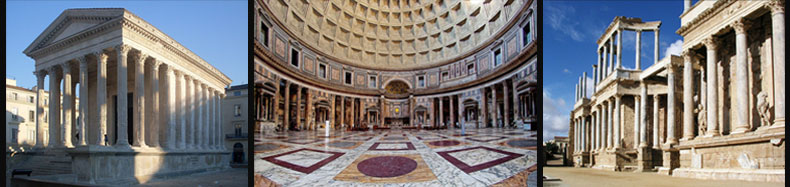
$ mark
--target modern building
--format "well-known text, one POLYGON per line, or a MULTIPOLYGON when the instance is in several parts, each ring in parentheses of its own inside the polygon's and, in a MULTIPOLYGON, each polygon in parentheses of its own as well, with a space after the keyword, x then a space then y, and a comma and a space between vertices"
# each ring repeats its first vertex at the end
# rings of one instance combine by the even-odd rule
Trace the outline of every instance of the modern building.
MULTIPOLYGON (((521 176, 525 179, 536 160, 535 151, 526 147, 537 147, 537 140, 530 139, 537 128, 537 77, 536 6, 535 1, 498 0, 484 1, 446 0, 440 1, 341 0, 317 1, 286 0, 282 1, 256 0, 254 10, 255 19, 254 46, 254 104, 256 137, 261 143, 255 146, 255 168, 257 185, 306 185, 315 184, 358 185, 368 183, 396 183, 415 174, 419 176, 414 185, 480 185, 509 184, 521 176), (377 150, 412 150, 417 144, 420 149, 437 152, 447 147, 462 152, 446 159, 464 159, 474 152, 498 154, 504 159, 481 160, 487 164, 458 171, 460 166, 441 165, 455 170, 431 170, 421 160, 430 161, 417 154, 394 156, 407 162, 415 161, 417 169, 392 175, 401 177, 385 178, 349 168, 340 174, 314 169, 328 163, 333 171, 343 170, 353 159, 334 160, 345 154, 364 154, 357 161, 384 159, 365 153, 377 150), (435 147, 420 146, 436 133, 448 136, 435 136, 448 142, 435 147), (504 143, 511 146, 502 150, 471 146, 467 141, 496 145, 504 143), (494 179, 482 179, 496 167, 513 167, 494 179), (318 146, 340 148, 327 153, 303 150, 318 146), (299 178, 314 172, 322 172, 321 177, 312 179, 299 178), (377 140, 400 139, 404 141, 390 145, 377 140), (439 173, 453 171, 469 173, 462 175, 439 173), (321 162, 314 162, 313 158, 327 158, 321 162), (453 182, 454 176, 467 178, 453 182), (387 137, 395 135, 410 138, 387 137)), ((378 167, 370 172, 383 171, 387 169, 378 167)))
POLYGON ((231 80, 213 66, 143 19, 122 8, 66 9, 24 50, 25 54, 35 60, 35 74, 38 79, 37 88, 43 87, 47 78, 50 89, 49 94, 39 90, 36 97, 38 112, 47 107, 49 116, 46 124, 44 113, 38 113, 36 117, 37 140, 28 163, 22 165, 33 169, 33 177, 28 180, 19 178, 19 183, 33 183, 43 181, 82 185, 123 185, 143 183, 155 178, 174 176, 227 168, 231 155, 224 146, 220 122, 220 103, 231 80), (77 93, 81 96, 83 104, 88 107, 76 108, 74 103, 77 93), (64 95, 45 105, 47 95, 64 95), (62 168, 56 172, 45 172, 47 168, 62 168), (85 126, 78 132, 73 132, 76 126, 85 126), (44 137, 52 137, 45 141, 44 137))
POLYGON ((660 21, 643 22, 640 18, 616 17, 598 41, 599 48, 597 64, 593 64, 593 83, 585 82, 586 72, 580 77, 575 105, 571 115, 571 144, 573 148, 574 164, 578 167, 590 167, 618 171, 635 171, 653 172, 680 177, 711 179, 784 182, 785 172, 784 80, 785 60, 784 1, 698 1, 692 5, 690 0, 685 0, 684 11, 680 16, 681 26, 676 32, 684 38, 682 56, 671 55, 659 60, 657 42, 655 49, 655 61, 645 69, 640 68, 640 57, 638 44, 634 70, 623 68, 620 56, 622 32, 636 32, 636 42, 640 42, 640 32, 657 32, 661 25, 660 21), (586 84, 593 84, 592 95, 587 95, 586 84))
MULTIPOLYGON (((17 80, 6 78, 6 145, 7 151, 22 151, 21 149, 33 147, 36 143, 36 120, 35 116, 37 116, 36 107, 36 92, 37 88, 35 87, 29 89, 17 86, 16 81, 17 80)), ((78 137, 79 127, 77 125, 73 131, 76 137, 78 137)), ((45 108, 43 112, 45 114, 44 123, 49 119, 45 116, 48 111, 49 110, 45 108)), ((49 100, 46 95, 43 100, 46 106, 49 100)), ((79 100, 77 97, 75 107, 79 108, 79 100)), ((46 133, 43 139, 47 141, 46 133)), ((75 118, 80 118, 78 114, 75 118)), ((43 91, 45 93, 49 92, 43 91)))
POLYGON ((248 109, 249 105, 248 92, 248 87, 247 83, 242 85, 235 85, 225 89, 226 96, 222 100, 221 107, 220 109, 223 121, 221 122, 224 134, 224 141, 227 151, 231 151, 231 158, 230 163, 232 167, 247 167, 249 159, 247 157, 249 136, 247 132, 248 128, 248 109))

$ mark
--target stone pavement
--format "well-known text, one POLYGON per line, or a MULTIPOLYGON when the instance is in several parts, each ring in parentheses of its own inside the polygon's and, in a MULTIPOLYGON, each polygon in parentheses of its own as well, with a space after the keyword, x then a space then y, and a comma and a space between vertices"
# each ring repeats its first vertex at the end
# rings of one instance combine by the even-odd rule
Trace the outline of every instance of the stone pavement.
POLYGON ((683 186, 706 187, 737 186, 747 186, 751 187, 764 186, 784 186, 784 183, 755 182, 749 181, 721 180, 705 180, 688 178, 674 177, 652 173, 615 172, 588 168, 560 167, 551 166, 543 168, 543 174, 548 177, 562 179, 559 181, 549 181, 542 183, 546 187, 586 186, 588 187, 603 186, 683 186))
POLYGON ((189 186, 193 187, 204 186, 217 186, 244 187, 248 186, 247 168, 232 168, 222 171, 201 173, 197 174, 180 177, 162 181, 155 181, 140 185, 141 186, 189 186))

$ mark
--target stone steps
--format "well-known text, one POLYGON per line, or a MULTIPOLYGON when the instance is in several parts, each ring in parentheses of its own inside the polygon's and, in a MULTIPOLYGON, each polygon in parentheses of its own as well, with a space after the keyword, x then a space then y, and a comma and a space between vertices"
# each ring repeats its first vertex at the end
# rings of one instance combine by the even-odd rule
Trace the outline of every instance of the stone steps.
POLYGON ((43 152, 39 154, 34 155, 28 160, 26 162, 23 167, 25 169, 29 169, 33 170, 32 176, 37 176, 51 175, 64 174, 72 174, 72 161, 71 156, 64 152, 60 151, 48 150, 47 152, 43 152))

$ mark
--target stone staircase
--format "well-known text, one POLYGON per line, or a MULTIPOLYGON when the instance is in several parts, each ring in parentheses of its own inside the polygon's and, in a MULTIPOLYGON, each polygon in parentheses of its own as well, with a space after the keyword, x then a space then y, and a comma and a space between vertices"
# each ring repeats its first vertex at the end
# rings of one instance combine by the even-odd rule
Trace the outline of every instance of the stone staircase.
POLYGON ((33 171, 32 176, 58 175, 59 174, 72 174, 72 158, 67 153, 62 150, 49 150, 47 151, 43 151, 31 156, 23 165, 21 165, 20 169, 30 169, 33 171))

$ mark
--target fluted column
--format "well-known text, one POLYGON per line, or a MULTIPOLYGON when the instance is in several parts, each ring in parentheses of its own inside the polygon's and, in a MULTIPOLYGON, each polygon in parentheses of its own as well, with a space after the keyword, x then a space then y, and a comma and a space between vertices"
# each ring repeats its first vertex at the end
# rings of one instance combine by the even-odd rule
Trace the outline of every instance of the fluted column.
POLYGON ((79 90, 79 94, 83 100, 83 104, 79 108, 79 116, 81 116, 78 123, 80 127, 79 132, 79 139, 78 146, 87 146, 87 137, 88 133, 87 130, 88 126, 88 122, 85 118, 88 116, 87 113, 88 105, 87 107, 88 85, 88 73, 87 60, 85 56, 81 56, 77 58, 79 62, 79 81, 80 85, 79 90))
POLYGON ((633 129, 633 138, 634 142, 633 147, 636 148, 634 149, 639 148, 640 136, 641 120, 640 116, 642 108, 643 102, 640 101, 640 96, 638 96, 634 95, 634 115, 633 120, 634 124, 633 129))
POLYGON ((102 51, 98 51, 93 53, 97 60, 97 91, 96 98, 99 133, 97 133, 97 140, 96 145, 105 146, 108 141, 106 136, 107 134, 107 102, 106 104, 107 96, 107 60, 109 56, 102 51))
POLYGON ((296 103, 296 124, 296 128, 300 130, 304 130, 304 127, 301 122, 303 113, 301 105, 302 95, 302 87, 298 85, 295 87, 297 88, 296 103))
POLYGON ((586 130, 586 117, 582 116, 581 118, 580 131, 580 139, 581 145, 580 143, 580 148, 582 152, 586 151, 586 130))
POLYGON ((593 85, 592 90, 593 88, 593 93, 595 93, 597 91, 596 86, 598 82, 597 83, 598 78, 597 67, 596 65, 592 65, 593 67, 593 78, 592 76, 593 80, 593 84, 592 82, 593 85))
MULTIPOLYGON (((158 114, 161 113, 159 105, 161 107, 160 101, 163 96, 160 89, 160 85, 159 69, 162 61, 156 58, 151 64, 150 74, 151 76, 150 86, 151 90, 151 102, 152 107, 146 107, 150 109, 150 110, 148 118, 150 118, 148 125, 150 127, 149 132, 151 132, 151 142, 147 142, 151 146, 156 147, 160 147, 160 130, 164 123, 164 119, 161 119, 158 114)), ((167 86, 176 86, 175 83, 167 86)), ((177 98, 173 97, 169 99, 173 100, 177 98)), ((176 101, 177 104, 183 102, 176 101)), ((176 111, 179 111, 178 108, 175 108, 176 111)), ((170 107, 176 107, 175 105, 170 107)))
POLYGON ((186 106, 187 102, 185 84, 185 76, 183 72, 179 71, 175 72, 176 84, 176 104, 178 124, 178 132, 179 134, 176 143, 178 149, 186 149, 186 133, 187 123, 186 119, 187 117, 186 106))
POLYGON ((40 70, 35 72, 36 78, 37 76, 36 97, 36 141, 35 148, 43 148, 45 143, 44 138, 45 134, 44 129, 44 108, 43 104, 44 94, 44 85, 46 74, 45 70, 40 70))
POLYGON ((604 128, 605 148, 610 148, 612 144, 611 139, 612 135, 611 131, 612 127, 612 101, 607 100, 606 105, 605 103, 606 110, 605 108, 606 114, 606 120, 604 128))
POLYGON ((653 138, 652 145, 653 149, 659 149, 659 144, 661 143, 659 135, 659 118, 658 116, 660 115, 659 110, 660 95, 655 94, 657 95, 653 95, 653 138))
MULTIPOLYGON (((647 141, 647 122, 648 124, 647 111, 648 85, 643 81, 642 83, 641 81, 640 102, 641 102, 639 116, 640 125, 639 128, 639 148, 644 148, 648 146, 647 141)), ((658 124, 653 124, 654 128, 653 132, 657 134, 657 130, 658 124)), ((653 142, 654 148, 657 148, 657 144, 658 140, 653 142)), ((655 106, 652 110, 656 111, 659 109, 655 106)), ((653 118, 658 119, 658 115, 654 115, 653 118)), ((653 102, 657 103, 656 101, 653 102)))
POLYGON ((617 34, 617 40, 618 44, 617 45, 617 53, 616 51, 617 57, 617 65, 615 69, 619 69, 622 68, 622 52, 621 54, 622 48, 622 35, 623 29, 618 29, 617 34))
POLYGON ((439 126, 440 126, 444 125, 445 119, 444 121, 443 102, 443 98, 441 97, 439 97, 439 116, 438 114, 439 118, 439 126))
POLYGON ((750 123, 748 122, 750 111, 749 103, 748 74, 747 51, 747 37, 746 28, 747 30, 751 22, 743 18, 742 18, 735 21, 732 25, 735 31, 736 37, 736 50, 735 75, 733 79, 736 88, 732 90, 734 97, 736 101, 733 106, 734 112, 734 117, 732 134, 742 133, 750 131, 750 123))
POLYGON ((718 136, 719 132, 718 127, 718 105, 717 101, 718 97, 718 90, 717 63, 717 52, 716 54, 717 44, 715 38, 712 38, 715 36, 711 36, 703 41, 707 49, 707 54, 706 58, 707 62, 706 74, 707 80, 707 106, 705 107, 707 112, 707 131, 706 136, 718 136))
POLYGON ((661 30, 657 29, 655 31, 654 53, 654 64, 658 64, 659 59, 660 61, 659 50, 659 31, 661 30))
POLYGON ((195 143, 196 149, 204 149, 203 144, 204 140, 203 135, 204 130, 202 125, 204 121, 203 118, 204 114, 203 113, 203 98, 202 87, 201 83, 197 80, 193 79, 195 94, 195 115, 196 113, 195 120, 195 143))
POLYGON ((204 150, 209 148, 209 141, 210 139, 208 135, 210 130, 208 125, 209 121, 208 115, 209 117, 208 105, 209 107, 208 94, 207 89, 208 89, 207 85, 205 83, 201 82, 200 88, 201 96, 201 123, 200 123, 202 127, 201 130, 201 146, 204 150))
POLYGON ((774 91, 774 113, 775 117, 773 125, 784 126, 785 124, 785 44, 785 13, 784 11, 785 1, 781 0, 776 0, 768 3, 768 5, 771 11, 772 31, 772 46, 773 50, 772 53, 773 57, 774 91))
POLYGON ((636 44, 635 49, 636 47, 635 62, 635 69, 640 70, 641 70, 641 30, 637 30, 636 33, 636 44))
POLYGON ((609 36, 608 42, 609 40, 608 55, 608 64, 609 66, 607 67, 609 72, 608 73, 610 74, 614 72, 615 68, 614 51, 615 53, 614 38, 611 36, 609 36))
POLYGON ((59 134, 58 130, 60 123, 60 100, 60 78, 57 73, 59 69, 57 69, 57 65, 50 67, 48 71, 50 75, 50 79, 49 106, 49 113, 50 115, 48 124, 49 136, 48 138, 49 142, 47 147, 57 147, 59 144, 59 134))
POLYGON ((674 145, 678 143, 678 139, 677 139, 675 131, 676 125, 676 117, 675 119, 676 112, 676 108, 675 106, 676 102, 676 98, 675 94, 676 90, 675 81, 675 65, 670 63, 667 68, 668 72, 667 77, 667 137, 667 144, 674 145))
POLYGON ((341 105, 340 126, 342 127, 345 123, 346 108, 345 105, 345 96, 340 96, 341 100, 340 98, 341 105))
POLYGON ((70 62, 66 62, 61 64, 63 72, 63 94, 62 127, 62 131, 60 134, 61 141, 65 147, 73 147, 72 138, 73 135, 71 130, 72 128, 72 116, 74 103, 73 96, 73 92, 71 74, 71 67, 70 62))
POLYGON ((501 127, 500 123, 499 122, 502 118, 500 109, 498 106, 497 95, 497 91, 496 86, 492 86, 493 96, 492 94, 493 100, 493 105, 495 110, 494 110, 496 118, 495 120, 495 124, 497 127, 501 127))
POLYGON ((196 135, 197 135, 196 114, 196 99, 194 79, 186 74, 184 75, 186 90, 186 103, 185 103, 187 124, 187 135, 186 139, 187 149, 197 149, 196 144, 197 140, 196 135))
POLYGON ((117 146, 125 147, 129 147, 129 138, 127 133, 128 121, 127 95, 128 91, 127 82, 127 57, 128 53, 131 49, 131 47, 127 45, 123 44, 115 47, 118 54, 117 60, 118 64, 116 67, 117 71, 117 103, 116 107, 117 115, 117 135, 118 139, 116 143, 117 146))
MULTIPOLYGON (((290 127, 290 87, 291 83, 290 82, 286 82, 285 90, 284 113, 284 129, 287 131, 290 127)), ((345 115, 345 110, 344 113, 343 115, 345 115)))
POLYGON ((614 134, 613 145, 614 143, 615 148, 620 148, 620 141, 621 137, 620 136, 621 123, 620 117, 621 109, 620 104, 621 106, 621 95, 615 95, 614 114, 614 119, 613 117, 614 124, 613 128, 614 134))
POLYGON ((598 56, 597 61, 597 67, 598 67, 596 71, 597 73, 596 82, 596 86, 597 84, 597 83, 601 82, 603 73, 602 72, 603 68, 602 63, 601 48, 598 48, 597 53, 598 56))
POLYGON ((175 85, 175 79, 174 70, 172 66, 168 65, 165 68, 166 75, 164 78, 164 89, 165 95, 167 115, 167 123, 164 129, 167 134, 164 138, 166 143, 164 147, 168 149, 175 149, 175 139, 176 116, 175 85))
POLYGON ((695 137, 694 132, 694 112, 693 112, 695 103, 693 99, 694 87, 694 78, 692 61, 692 53, 688 51, 684 51, 682 55, 684 60, 683 71, 683 109, 683 135, 681 140, 690 140, 695 137))
POLYGON ((145 66, 145 60, 148 56, 141 51, 134 54, 136 62, 134 62, 135 68, 135 79, 134 77, 135 90, 133 95, 134 97, 135 106, 132 106, 135 110, 133 114, 134 120, 133 118, 134 138, 133 145, 141 147, 147 147, 145 139, 145 129, 146 123, 145 108, 145 87, 144 82, 145 76, 144 72, 145 66))

